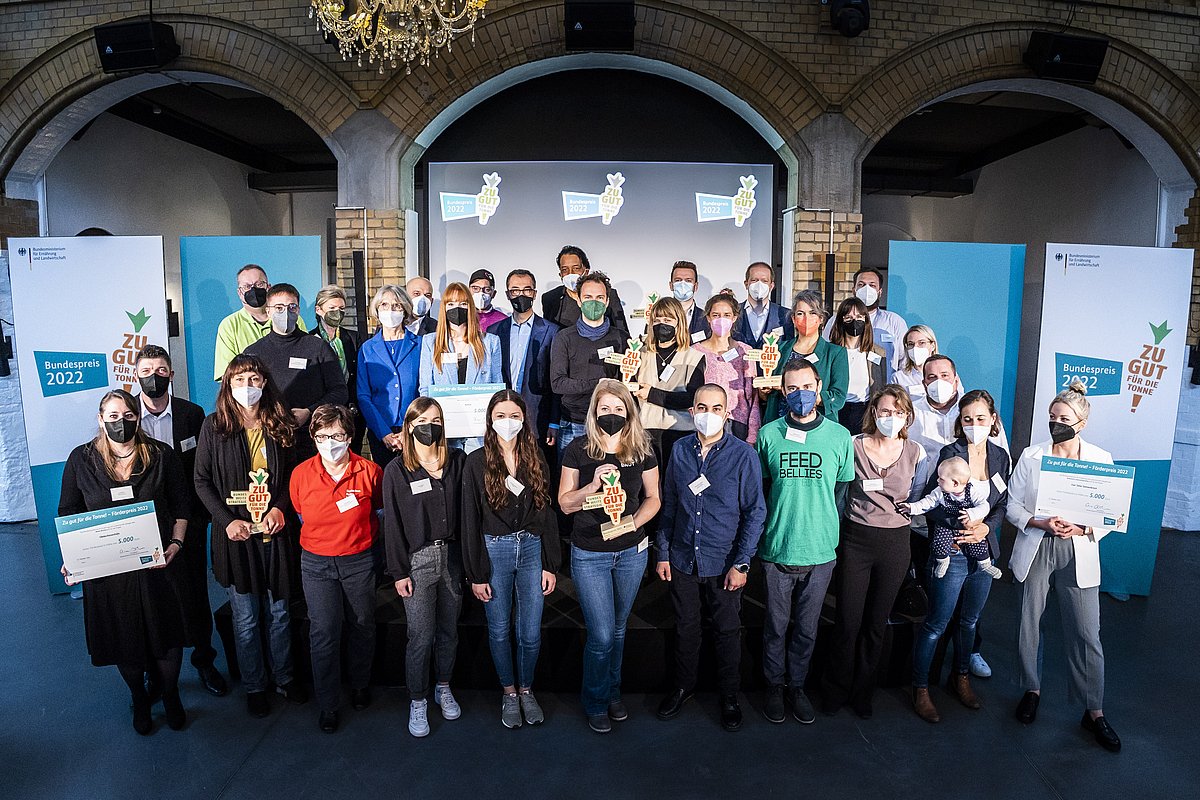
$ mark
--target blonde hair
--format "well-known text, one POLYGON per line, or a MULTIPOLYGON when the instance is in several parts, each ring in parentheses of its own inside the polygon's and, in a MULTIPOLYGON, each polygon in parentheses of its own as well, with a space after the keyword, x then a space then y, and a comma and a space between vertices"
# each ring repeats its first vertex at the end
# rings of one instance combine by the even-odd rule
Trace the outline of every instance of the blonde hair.
POLYGON ((410 323, 414 315, 411 299, 406 290, 394 284, 384 284, 378 288, 371 301, 369 307, 370 314, 378 323, 378 307, 387 294, 392 294, 404 309, 404 324, 410 323))
POLYGON ((1068 388, 1058 393, 1051 402, 1049 408, 1058 403, 1064 404, 1073 410, 1080 420, 1087 420, 1090 413, 1090 404, 1086 397, 1087 391, 1087 385, 1081 380, 1077 378, 1070 383, 1068 388))
POLYGON ((482 367, 484 356, 483 332, 480 327, 478 313, 474 305, 472 294, 466 285, 458 281, 448 285, 442 295, 433 348, 433 364, 440 368, 442 355, 453 351, 450 341, 450 324, 447 319, 447 303, 452 302, 465 302, 467 307, 466 340, 475 355, 476 363, 482 367))
POLYGON ((607 454, 603 445, 603 434, 596 422, 599 399, 606 394, 614 396, 624 405, 626 414, 626 424, 619 434, 617 449, 614 455, 622 464, 641 463, 651 452, 650 440, 641 421, 637 406, 628 388, 618 380, 607 378, 599 380, 591 396, 585 423, 587 440, 586 451, 589 458, 601 461, 607 454))
POLYGON ((938 354, 938 345, 936 337, 933 330, 929 326, 922 324, 918 324, 910 327, 902 339, 901 343, 904 353, 904 363, 902 371, 914 370, 919 368, 913 360, 908 356, 907 352, 908 348, 907 341, 909 334, 918 333, 927 337, 931 343, 931 349, 930 356, 938 354))
POLYGON ((687 319, 682 304, 673 297, 666 297, 660 299, 651 306, 646 315, 647 327, 646 346, 652 353, 658 350, 658 344, 652 333, 653 321, 654 317, 663 317, 672 319, 675 324, 675 347, 679 350, 687 348, 690 343, 690 337, 687 319))
POLYGON ((970 481, 971 475, 971 471, 968 462, 958 456, 954 456, 946 459, 938 465, 938 474, 945 477, 957 479, 965 483, 970 481))
POLYGON ((334 299, 340 299, 344 302, 348 302, 344 291, 340 287, 335 284, 330 284, 322 287, 317 293, 314 302, 314 307, 319 307, 329 300, 334 299))

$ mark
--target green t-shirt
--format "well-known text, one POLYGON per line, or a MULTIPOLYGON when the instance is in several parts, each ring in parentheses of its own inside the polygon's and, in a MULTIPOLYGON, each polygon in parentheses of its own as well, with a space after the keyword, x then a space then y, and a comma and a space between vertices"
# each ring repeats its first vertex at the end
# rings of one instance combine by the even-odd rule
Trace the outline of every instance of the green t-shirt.
POLYGON ((836 483, 854 480, 854 459, 852 438, 847 429, 818 414, 819 425, 807 432, 789 426, 787 416, 766 424, 759 431, 756 447, 762 466, 768 515, 758 554, 764 561, 794 566, 823 564, 833 560, 839 539, 840 522, 835 497, 836 483))
MULTIPOLYGON (((219 324, 216 336, 214 356, 214 379, 220 382, 227 367, 234 357, 240 354, 250 345, 267 336, 271 331, 270 319, 260 323, 249 315, 243 307, 224 318, 219 324)), ((303 318, 297 318, 297 328, 302 331, 308 331, 303 318)))

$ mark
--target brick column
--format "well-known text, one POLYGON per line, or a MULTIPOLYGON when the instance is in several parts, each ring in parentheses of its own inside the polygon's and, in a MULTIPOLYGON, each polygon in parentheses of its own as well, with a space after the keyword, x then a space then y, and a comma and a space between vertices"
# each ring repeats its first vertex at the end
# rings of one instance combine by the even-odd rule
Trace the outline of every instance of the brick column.
MULTIPOLYGON (((795 212, 794 251, 794 290, 815 289, 823 291, 825 275, 825 257, 830 245, 830 212, 799 210, 795 212)), ((838 302, 852 292, 852 276, 861 264, 862 238, 862 213, 833 212, 833 249, 836 259, 833 299, 838 302)))
POLYGON ((1185 212, 1186 222, 1176 228, 1176 236, 1175 247, 1194 249, 1193 274, 1191 289, 1190 311, 1188 319, 1187 344, 1193 347, 1200 346, 1200 191, 1196 191, 1185 212))
MULTIPOLYGON (((393 284, 403 286, 407 279, 404 260, 405 236, 404 212, 396 209, 366 209, 366 232, 365 296, 368 304, 380 285, 393 284)), ((348 298, 348 310, 351 316, 357 313, 354 295, 355 284, 351 252, 364 248, 363 232, 364 214, 362 210, 339 209, 336 213, 337 283, 346 291, 348 298)))
POLYGON ((36 201, 18 199, 0 195, 0 250, 8 250, 8 237, 35 237, 39 235, 39 209, 36 201))

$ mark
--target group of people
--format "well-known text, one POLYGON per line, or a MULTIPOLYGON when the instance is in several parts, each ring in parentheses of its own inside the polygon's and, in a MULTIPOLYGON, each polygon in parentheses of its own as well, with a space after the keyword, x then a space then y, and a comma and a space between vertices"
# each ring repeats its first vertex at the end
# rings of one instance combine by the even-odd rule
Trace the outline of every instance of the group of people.
POLYGON ((676 619, 673 685, 656 712, 664 721, 677 716, 696 690, 703 619, 714 635, 722 726, 740 729, 741 598, 757 558, 766 592, 763 714, 772 722, 814 723, 817 711, 806 687, 821 611, 831 590, 836 610, 828 663, 814 689, 821 711, 870 717, 888 619, 912 564, 930 600, 912 647, 912 705, 931 724, 940 719, 930 688, 936 644, 950 630, 954 653, 947 691, 966 708, 980 709, 970 676, 991 674, 980 650, 982 613, 998 569, 1000 527, 1006 518, 1018 532, 1009 566, 1022 588, 1019 639, 1022 723, 1034 722, 1041 691, 1041 621, 1051 584, 1058 587, 1072 698, 1084 707, 1083 726, 1110 751, 1121 745, 1104 715, 1098 598, 1100 530, 1033 513, 1042 455, 1111 463, 1109 454, 1081 438, 1090 411, 1083 386, 1071 386, 1049 404, 1049 440, 1028 447, 1014 462, 991 394, 964 386, 932 330, 881 308, 883 277, 871 268, 856 273, 853 293, 831 315, 820 292, 800 290, 787 309, 772 301, 776 274, 765 262, 746 269, 744 302, 725 290, 700 303, 697 265, 682 260, 671 267, 665 293, 645 310, 646 335, 633 339, 618 294, 580 248, 567 246, 556 257, 562 284, 543 295, 539 316, 535 275, 519 268, 505 278, 510 315, 497 310, 495 277, 485 269, 435 295, 427 278, 378 287, 369 306, 377 330, 367 339, 345 326, 347 297, 336 285, 318 292, 312 333, 299 317, 300 292, 248 264, 235 277, 243 307, 221 322, 216 345, 217 397, 213 414, 171 394, 171 356, 154 344, 137 353, 138 395, 112 390, 100 400, 97 436, 71 453, 64 473, 60 515, 154 499, 167 565, 84 582, 86 641, 95 665, 116 665, 132 692, 134 728, 147 734, 158 698, 172 729, 186 724, 177 682, 186 645, 205 690, 225 695, 228 685, 214 666, 206 566, 229 595, 239 668, 250 715, 268 716, 272 691, 297 704, 309 698, 293 674, 290 607, 301 596, 306 600, 313 678, 321 731, 336 732, 342 700, 342 639, 352 706, 368 707, 381 571, 406 608, 409 733, 428 735, 430 698, 447 721, 462 714, 451 688, 464 591, 483 604, 506 728, 537 724, 545 718, 533 691, 544 601, 567 568, 586 623, 581 704, 591 730, 605 734, 629 715, 620 690, 626 624, 645 579, 667 581, 676 619), (488 401, 482 435, 451 437, 433 387, 503 384, 488 401), (254 509, 244 500, 251 484, 268 487, 269 504, 254 509), (618 362, 637 352, 632 374, 618 362))

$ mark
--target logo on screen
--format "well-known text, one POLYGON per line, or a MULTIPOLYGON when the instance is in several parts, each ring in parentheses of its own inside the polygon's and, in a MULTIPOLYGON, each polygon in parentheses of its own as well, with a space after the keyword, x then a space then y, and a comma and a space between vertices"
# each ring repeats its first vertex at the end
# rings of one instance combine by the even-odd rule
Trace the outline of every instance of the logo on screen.
POLYGON ((442 220, 449 221, 477 218, 480 225, 486 225, 489 219, 496 213, 501 200, 498 187, 502 180, 497 172, 482 175, 484 183, 477 194, 439 192, 442 220))
POLYGON ((621 172, 607 174, 608 185, 601 194, 593 194, 562 190, 564 220, 568 221, 599 217, 604 225, 609 225, 619 212, 624 203, 622 188, 625 179, 621 172))
POLYGON ((719 195, 696 192, 697 222, 707 222, 732 219, 736 227, 742 227, 751 216, 756 205, 755 191, 758 181, 753 175, 739 177, 741 188, 732 196, 719 195))

